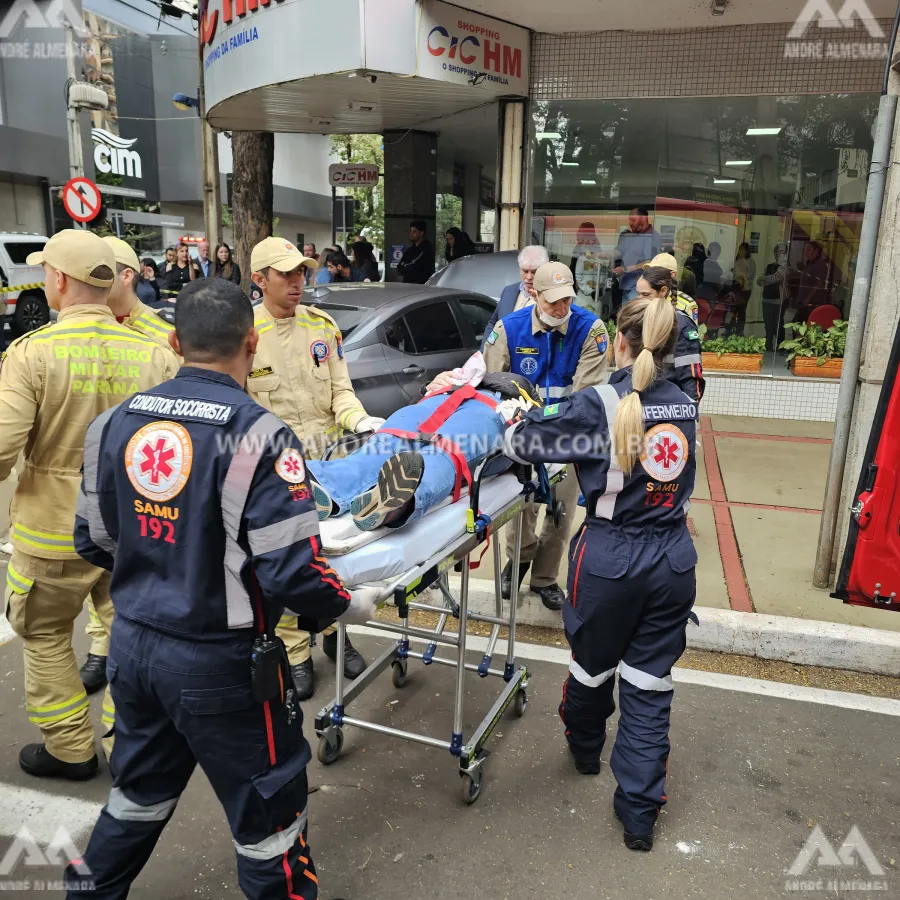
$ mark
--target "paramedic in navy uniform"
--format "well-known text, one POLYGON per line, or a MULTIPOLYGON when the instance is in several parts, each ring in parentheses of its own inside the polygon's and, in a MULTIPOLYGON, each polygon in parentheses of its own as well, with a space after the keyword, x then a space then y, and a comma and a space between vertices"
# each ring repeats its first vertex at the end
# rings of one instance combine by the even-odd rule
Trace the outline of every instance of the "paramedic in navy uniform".
POLYGON ((566 736, 579 773, 598 774, 608 718, 614 710, 613 687, 618 668, 620 717, 610 764, 617 782, 614 809, 623 824, 628 848, 649 851, 658 810, 666 802, 665 781, 669 748, 669 718, 673 692, 671 669, 685 649, 685 630, 695 598, 696 552, 686 525, 684 508, 694 488, 696 403, 662 374, 666 357, 673 352, 677 331, 675 310, 667 298, 629 300, 620 310, 614 348, 618 368, 607 385, 586 388, 541 410, 530 411, 505 433, 504 446, 508 456, 523 462, 573 462, 588 511, 585 524, 571 541, 567 595, 562 617, 573 656, 560 707, 566 736))
POLYGON ((238 286, 217 278, 194 281, 179 294, 172 347, 185 361, 177 376, 98 416, 87 431, 83 475, 75 528, 75 546, 83 558, 112 571, 111 594, 115 610, 107 672, 116 709, 115 742, 110 764, 114 783, 82 860, 74 860, 66 870, 67 897, 120 900, 148 860, 198 762, 225 809, 233 837, 240 890, 252 900, 280 897, 317 898, 317 880, 306 837, 307 762, 311 759, 299 709, 293 698, 287 657, 273 630, 285 610, 318 629, 334 619, 357 621, 374 613, 372 589, 348 592, 320 553, 318 521, 299 440, 281 420, 254 402, 244 390, 257 346, 251 303, 238 286))

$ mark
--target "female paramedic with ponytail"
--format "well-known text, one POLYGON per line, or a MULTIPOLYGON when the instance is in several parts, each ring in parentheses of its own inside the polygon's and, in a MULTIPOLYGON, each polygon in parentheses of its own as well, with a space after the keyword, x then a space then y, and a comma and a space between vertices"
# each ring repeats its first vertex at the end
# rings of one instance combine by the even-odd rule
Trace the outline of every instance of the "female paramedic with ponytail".
POLYGON ((505 454, 522 463, 573 463, 586 502, 586 522, 570 543, 568 594, 562 617, 573 656, 559 709, 576 769, 584 775, 599 774, 607 720, 614 710, 613 688, 618 668, 620 715, 610 766, 618 784, 614 799, 615 812, 624 824, 624 842, 632 850, 651 850, 658 811, 666 801, 665 782, 669 749, 669 716, 673 693, 671 669, 686 647, 685 631, 695 598, 696 552, 685 522, 685 506, 694 488, 696 402, 661 374, 676 341, 676 312, 668 298, 634 299, 620 309, 614 348, 618 368, 607 384, 586 388, 555 404, 523 414, 504 436, 505 454))

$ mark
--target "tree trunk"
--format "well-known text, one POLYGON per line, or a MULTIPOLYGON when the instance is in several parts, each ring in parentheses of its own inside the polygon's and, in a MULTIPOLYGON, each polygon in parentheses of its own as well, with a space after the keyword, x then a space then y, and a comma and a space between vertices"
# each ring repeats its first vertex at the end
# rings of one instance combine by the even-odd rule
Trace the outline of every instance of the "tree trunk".
POLYGON ((233 175, 232 180, 232 211, 234 242, 234 255, 241 270, 242 279, 241 286, 247 292, 250 284, 250 259, 253 246, 272 234, 273 214, 273 183, 274 135, 270 133, 252 132, 232 132, 233 175))

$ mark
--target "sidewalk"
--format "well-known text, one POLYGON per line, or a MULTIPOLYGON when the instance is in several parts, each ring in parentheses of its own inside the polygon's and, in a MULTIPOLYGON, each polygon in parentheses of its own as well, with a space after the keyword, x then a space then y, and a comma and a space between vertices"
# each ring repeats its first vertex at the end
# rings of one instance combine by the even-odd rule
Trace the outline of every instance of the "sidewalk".
MULTIPOLYGON (((900 613, 851 607, 831 598, 828 591, 813 588, 811 583, 833 423, 716 415, 701 417, 701 434, 696 483, 690 516, 698 557, 698 606, 900 631, 900 613)), ((472 576, 490 582, 494 578, 491 552, 472 576)), ((565 559, 559 581, 564 588, 568 569, 565 559)), ((576 526, 584 519, 584 509, 576 511, 576 526)))

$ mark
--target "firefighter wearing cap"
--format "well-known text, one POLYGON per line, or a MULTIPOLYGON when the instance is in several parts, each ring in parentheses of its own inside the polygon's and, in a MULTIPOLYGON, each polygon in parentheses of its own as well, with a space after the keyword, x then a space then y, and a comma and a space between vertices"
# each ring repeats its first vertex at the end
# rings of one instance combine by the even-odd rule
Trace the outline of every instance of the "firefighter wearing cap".
POLYGON ((677 288, 677 262, 672 254, 658 254, 645 268, 637 283, 638 296, 646 299, 667 298, 675 305, 678 330, 676 345, 673 353, 666 361, 669 365, 665 376, 675 384, 699 406, 705 386, 702 369, 702 350, 698 327, 698 307, 694 300, 677 288))
MULTIPOLYGON (((251 277, 264 296, 255 310, 255 325, 260 339, 246 388, 257 401, 287 423, 302 442, 308 458, 320 458, 326 447, 347 432, 375 431, 385 420, 369 416, 353 391, 337 324, 325 311, 301 304, 306 271, 317 268, 316 261, 303 255, 291 242, 271 236, 255 246, 251 255, 251 277)), ((287 647, 298 698, 308 699, 314 691, 314 670, 307 633, 298 630, 296 617, 284 616, 277 632, 287 647)), ((345 644, 345 675, 354 679, 365 669, 366 663, 347 638, 345 644)), ((326 629, 322 639, 324 652, 333 660, 337 657, 336 629, 326 629)))
MULTIPOLYGON (((533 286, 536 302, 507 316, 495 325, 486 342, 485 359, 489 372, 508 371, 523 375, 535 384, 545 404, 552 406, 564 397, 584 387, 606 383, 609 336, 603 322, 592 313, 574 304, 574 280, 570 269, 561 263, 551 262, 540 267, 535 274, 533 286)), ((539 539, 536 534, 537 506, 529 505, 523 513, 521 559, 518 577, 520 584, 531 566, 531 590, 538 594, 546 607, 554 611, 562 608, 564 595, 558 584, 559 568, 568 537, 578 494, 577 479, 569 476, 557 487, 557 497, 564 505, 565 511, 559 526, 547 516, 539 539)), ((501 577, 503 597, 508 598, 511 592, 513 545, 512 529, 507 529, 507 562, 501 577)))
MULTIPOLYGON (((106 303, 117 269, 113 250, 98 236, 83 230, 65 230, 53 236, 41 251, 29 255, 27 265, 44 265, 45 293, 52 308, 59 311, 57 322, 31 332, 12 343, 0 368, 0 482, 6 478, 23 449, 25 461, 11 507, 13 555, 8 566, 5 593, 9 622, 24 641, 26 707, 30 720, 40 727, 44 742, 25 746, 19 754, 20 765, 28 774, 81 779, 92 777, 98 770, 88 699, 80 679, 72 642, 73 624, 88 594, 107 630, 112 619, 108 574, 77 556, 73 534, 87 427, 95 417, 128 397, 175 375, 174 354, 167 354, 150 339, 118 323, 106 303)), ((104 719, 110 720, 112 709, 108 694, 104 701, 104 719)), ((108 540, 100 528, 96 540, 108 540)))
MULTIPOLYGON (((171 358, 169 362, 177 368, 178 360, 170 346, 169 337, 174 328, 158 316, 155 310, 143 303, 137 293, 140 263, 134 250, 127 242, 113 236, 108 236, 102 239, 112 248, 116 262, 116 275, 107 303, 118 322, 131 328, 158 343, 171 358)), ((89 597, 87 602, 89 616, 85 630, 91 640, 88 656, 79 673, 88 695, 94 693, 106 685, 106 666, 109 642, 109 633, 89 597)), ((108 709, 104 711, 106 724, 112 724, 108 709)))

